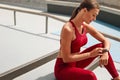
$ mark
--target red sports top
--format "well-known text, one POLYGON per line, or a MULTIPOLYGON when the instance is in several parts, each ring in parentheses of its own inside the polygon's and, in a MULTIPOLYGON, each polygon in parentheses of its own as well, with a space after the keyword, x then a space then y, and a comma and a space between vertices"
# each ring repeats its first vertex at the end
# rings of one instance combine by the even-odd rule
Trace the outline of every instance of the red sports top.
POLYGON ((74 23, 71 21, 70 21, 72 25, 75 29, 75 31, 76 39, 72 41, 71 46, 71 53, 79 52, 81 47, 85 45, 86 44, 88 40, 86 34, 86 29, 83 25, 83 29, 82 34, 80 34, 74 23))

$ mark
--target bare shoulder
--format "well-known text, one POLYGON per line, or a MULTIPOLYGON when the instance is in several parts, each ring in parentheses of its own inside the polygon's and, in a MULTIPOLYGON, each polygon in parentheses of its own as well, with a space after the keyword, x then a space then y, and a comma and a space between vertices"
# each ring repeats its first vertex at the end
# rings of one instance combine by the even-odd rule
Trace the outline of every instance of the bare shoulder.
POLYGON ((72 26, 70 22, 66 22, 68 23, 65 23, 62 29, 62 32, 73 33, 74 28, 72 26))
POLYGON ((62 29, 61 34, 61 38, 65 38, 63 39, 67 38, 71 39, 73 37, 74 29, 71 24, 72 23, 68 22, 66 23, 65 23, 62 29), (68 37, 68 35, 69 35, 69 36, 68 37))

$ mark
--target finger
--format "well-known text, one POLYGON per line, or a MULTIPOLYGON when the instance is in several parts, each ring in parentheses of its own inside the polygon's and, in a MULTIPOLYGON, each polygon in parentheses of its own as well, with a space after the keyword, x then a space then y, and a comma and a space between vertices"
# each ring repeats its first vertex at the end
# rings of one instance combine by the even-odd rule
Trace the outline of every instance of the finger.
POLYGON ((102 59, 100 61, 101 66, 102 65, 108 64, 107 63, 107 61, 102 59))
POLYGON ((98 53, 98 56, 102 56, 103 54, 102 53, 98 53))
POLYGON ((102 60, 102 64, 105 65, 106 63, 106 61, 104 60, 102 60))
POLYGON ((99 65, 102 69, 103 66, 100 61, 99 63, 99 65))
POLYGON ((102 53, 103 49, 104 48, 99 48, 98 51, 98 53, 102 53))
POLYGON ((107 65, 108 64, 108 60, 105 60, 104 65, 107 65))
POLYGON ((101 59, 99 62, 99 66, 102 67, 101 59))
POLYGON ((104 49, 102 47, 98 47, 95 49, 104 49))
POLYGON ((108 60, 101 60, 101 64, 103 65, 107 65, 108 64, 108 60))
POLYGON ((108 63, 108 59, 102 59, 102 64, 107 65, 108 63))

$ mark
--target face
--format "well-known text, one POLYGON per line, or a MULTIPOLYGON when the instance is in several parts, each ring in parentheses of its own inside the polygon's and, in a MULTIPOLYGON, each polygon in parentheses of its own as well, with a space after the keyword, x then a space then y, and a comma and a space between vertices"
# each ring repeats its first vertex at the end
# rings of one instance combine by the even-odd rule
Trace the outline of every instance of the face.
POLYGON ((97 15, 98 15, 100 10, 96 8, 92 9, 89 11, 86 9, 84 16, 84 18, 83 18, 85 22, 89 24, 91 22, 95 20, 96 20, 97 15))

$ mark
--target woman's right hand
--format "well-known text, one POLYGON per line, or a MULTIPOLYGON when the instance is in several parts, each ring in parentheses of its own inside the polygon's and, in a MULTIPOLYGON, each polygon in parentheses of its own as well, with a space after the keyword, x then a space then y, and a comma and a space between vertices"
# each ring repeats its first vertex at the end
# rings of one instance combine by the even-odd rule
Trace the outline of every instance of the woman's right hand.
POLYGON ((91 51, 90 52, 90 57, 94 57, 103 55, 102 52, 103 48, 96 48, 91 51))

